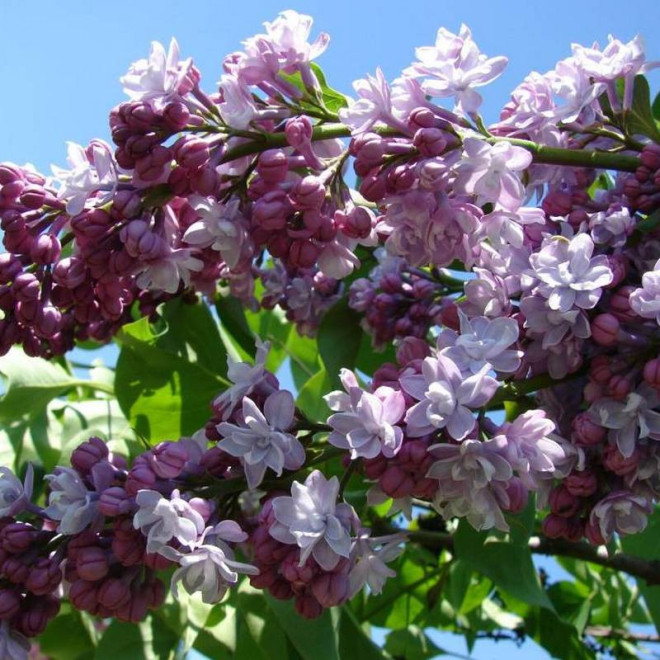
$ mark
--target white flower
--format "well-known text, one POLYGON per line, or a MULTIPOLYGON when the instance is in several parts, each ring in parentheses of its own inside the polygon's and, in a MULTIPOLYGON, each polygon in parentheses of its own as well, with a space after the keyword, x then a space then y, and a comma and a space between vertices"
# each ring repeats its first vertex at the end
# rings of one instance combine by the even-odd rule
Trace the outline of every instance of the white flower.
POLYGON ((203 602, 210 604, 218 602, 224 595, 229 587, 238 583, 239 573, 253 575, 259 574, 258 569, 251 565, 235 561, 234 554, 227 542, 241 542, 247 540, 247 534, 242 531, 235 521, 225 520, 212 527, 206 527, 199 541, 189 553, 183 553, 168 546, 163 547, 161 554, 178 563, 180 567, 172 574, 171 587, 174 596, 178 598, 178 583, 182 584, 185 590, 190 594, 201 592, 203 602))
POLYGON ((248 396, 243 399, 243 414, 244 424, 238 425, 223 422, 216 427, 224 439, 218 445, 222 450, 242 460, 249 488, 254 489, 262 482, 267 467, 281 477, 283 469, 294 470, 302 466, 305 459, 304 448, 297 438, 285 431, 293 425, 295 406, 292 394, 287 391, 278 391, 268 396, 264 404, 263 414, 248 396))
POLYGON ((336 504, 339 488, 339 480, 334 476, 328 481, 319 470, 315 470, 308 476, 303 485, 298 482, 292 484, 292 497, 278 497, 273 500, 273 509, 276 521, 269 530, 270 536, 285 544, 296 544, 301 548, 299 565, 303 565, 310 555, 326 571, 333 570, 343 556, 348 559, 351 547, 350 526, 357 519, 353 508, 347 504, 336 504))
POLYGON ((149 103, 159 110, 169 102, 177 100, 181 100, 182 84, 192 68, 192 60, 179 61, 180 53, 177 41, 172 38, 167 54, 162 44, 156 41, 152 42, 148 59, 140 59, 131 65, 127 74, 120 78, 124 91, 132 101, 141 101, 149 103))
POLYGON ((5 467, 0 467, 0 517, 13 516, 25 508, 29 501, 32 494, 34 473, 32 464, 28 464, 23 485, 10 469, 5 467))
POLYGON ((108 202, 112 199, 118 183, 119 171, 110 146, 102 140, 95 139, 91 141, 87 149, 73 142, 67 142, 67 161, 72 169, 68 170, 52 165, 52 171, 60 185, 58 197, 67 201, 66 211, 69 215, 74 216, 82 212, 88 199, 98 192, 103 192, 95 197, 95 204, 100 206, 108 202))
POLYGON ((387 578, 396 576, 396 572, 390 568, 386 564, 399 556, 404 550, 403 544, 407 538, 406 534, 395 534, 382 537, 372 538, 370 530, 362 529, 357 536, 351 552, 351 557, 355 563, 349 574, 349 592, 351 598, 366 585, 368 585, 370 593, 375 595, 380 594, 387 578))
POLYGON ((67 535, 77 534, 90 525, 97 515, 98 511, 95 493, 90 492, 84 484, 80 476, 74 469, 57 466, 54 474, 46 475, 45 479, 49 482, 51 492, 48 499, 48 506, 44 511, 49 518, 60 522, 57 528, 58 532, 67 535))
POLYGON ((189 287, 192 273, 201 271, 204 265, 203 261, 194 257, 191 249, 183 248, 169 250, 168 254, 162 257, 143 262, 137 273, 136 282, 138 288, 175 294, 183 282, 184 287, 189 287))
POLYGON ((138 492, 136 499, 139 509, 134 515, 133 522, 135 529, 140 529, 147 538, 147 552, 151 553, 158 552, 162 554, 163 548, 172 538, 176 538, 183 545, 194 546, 205 527, 204 519, 187 501, 182 499, 178 490, 173 491, 170 499, 165 498, 159 492, 144 489, 138 492))

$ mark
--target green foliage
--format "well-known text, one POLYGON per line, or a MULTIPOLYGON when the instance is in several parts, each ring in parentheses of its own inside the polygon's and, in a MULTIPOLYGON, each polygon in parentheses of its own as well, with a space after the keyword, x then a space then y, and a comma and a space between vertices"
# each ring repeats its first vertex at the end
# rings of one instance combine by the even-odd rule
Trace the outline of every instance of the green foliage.
POLYGON ((207 307, 201 303, 187 304, 178 299, 162 306, 158 324, 152 324, 146 317, 124 327, 118 336, 121 348, 116 371, 116 388, 119 405, 137 432, 154 444, 192 433, 201 428, 210 416, 209 403, 227 384, 227 355, 216 324, 207 307))
POLYGON ((660 142, 660 131, 656 122, 651 104, 650 95, 650 90, 648 82, 643 75, 637 75, 634 80, 632 107, 629 111, 624 114, 624 126, 628 133, 632 135, 636 134, 645 136, 657 142, 660 142))

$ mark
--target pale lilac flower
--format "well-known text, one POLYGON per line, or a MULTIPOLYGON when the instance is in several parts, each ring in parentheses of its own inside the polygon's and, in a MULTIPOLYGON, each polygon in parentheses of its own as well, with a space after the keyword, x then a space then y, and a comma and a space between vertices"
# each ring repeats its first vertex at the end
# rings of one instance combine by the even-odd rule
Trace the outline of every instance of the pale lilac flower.
POLYGON ((267 467, 281 477, 283 469, 295 470, 301 467, 305 460, 304 448, 297 438, 286 431, 293 426, 295 407, 293 397, 289 391, 278 391, 269 395, 264 404, 263 414, 253 401, 247 396, 243 398, 243 423, 239 425, 222 422, 216 428, 223 437, 218 446, 231 455, 241 459, 245 472, 249 489, 254 489, 262 482, 267 467))
POLYGON ((377 68, 375 77, 367 74, 367 78, 354 81, 353 86, 358 96, 358 101, 348 98, 348 107, 339 109, 339 116, 342 122, 351 127, 353 136, 368 132, 376 123, 381 122, 387 123, 393 119, 390 89, 381 69, 377 68))
POLYGON ((33 489, 34 472, 32 464, 28 463, 24 483, 21 483, 15 474, 7 467, 0 467, 0 518, 8 516, 13 516, 20 512, 29 504, 33 489))
POLYGON ((0 657, 4 660, 28 660, 31 646, 29 640, 16 630, 10 627, 8 619, 0 621, 0 657))
POLYGON ((551 437, 556 428, 554 422, 547 418, 544 410, 529 410, 518 416, 513 422, 504 424, 500 429, 501 435, 496 436, 492 439, 500 445, 500 438, 504 439, 502 452, 510 464, 517 472, 523 484, 530 489, 537 489, 537 478, 547 478, 552 477, 558 467, 566 458, 566 454, 562 446, 551 437))
POLYGON ((628 491, 613 491, 593 507, 590 517, 590 522, 599 529, 602 536, 606 543, 610 541, 614 533, 623 534, 635 534, 644 530, 647 525, 647 516, 652 513, 653 507, 645 498, 628 491))
POLYGON ((514 212, 500 209, 483 216, 479 233, 480 238, 485 236, 496 249, 500 249, 508 244, 516 248, 521 248, 525 240, 524 227, 531 225, 545 225, 545 214, 541 208, 520 207, 514 212))
POLYGON ((204 603, 211 604, 218 602, 224 595, 229 587, 236 585, 239 579, 239 574, 257 575, 259 571, 256 567, 235 560, 234 553, 227 542, 244 542, 248 536, 235 521, 225 520, 212 527, 207 527, 202 534, 200 540, 191 546, 191 551, 183 553, 168 546, 163 547, 161 553, 169 559, 178 563, 180 567, 172 574, 171 587, 173 595, 178 599, 178 586, 180 582, 189 594, 200 592, 204 603))
POLYGON ((236 197, 231 198, 227 203, 221 204, 210 198, 194 195, 188 200, 199 216, 198 220, 188 227, 183 237, 183 241, 197 247, 209 247, 220 253, 221 257, 230 268, 236 267, 250 244, 246 227, 246 221, 240 209, 240 200, 236 197))
POLYGON ((595 422, 611 430, 609 436, 613 440, 624 457, 628 457, 633 454, 636 441, 647 437, 660 442, 660 413, 653 410, 660 406, 660 398, 655 388, 642 384, 636 392, 629 393, 624 401, 619 401, 612 398, 604 398, 597 401, 590 406, 589 413, 595 422))
POLYGON ((257 349, 254 365, 244 362, 236 362, 228 355, 227 360, 228 368, 227 377, 233 384, 218 396, 213 402, 213 406, 221 411, 223 421, 229 417, 243 398, 251 393, 267 379, 267 373, 265 366, 270 348, 270 342, 262 342, 258 337, 256 341, 257 349))
POLYGON ((136 272, 136 284, 141 289, 175 294, 182 285, 187 288, 190 284, 192 274, 203 269, 204 263, 193 255, 193 250, 187 248, 169 249, 166 255, 141 263, 136 272))
POLYGON ((466 301, 461 304, 461 308, 470 316, 476 316, 481 315, 492 318, 507 316, 511 308, 510 295, 505 279, 496 275, 485 269, 476 267, 472 270, 476 276, 464 284, 464 292, 466 301))
POLYGON ((526 296, 521 299, 520 308, 525 317, 525 326, 529 331, 528 335, 532 333, 540 336, 543 349, 558 345, 570 332, 573 337, 585 339, 591 336, 591 331, 589 321, 586 315, 582 310, 573 308, 565 312, 551 309, 546 299, 540 296, 526 296))
POLYGON ((578 65, 575 59, 571 57, 557 63, 554 70, 546 74, 555 95, 563 100, 564 104, 557 106, 554 114, 555 120, 567 123, 578 121, 584 125, 589 125, 596 119, 598 108, 597 99, 605 90, 605 86, 600 83, 593 84, 591 80, 578 65))
POLYGON ((120 78, 124 91, 132 101, 140 101, 148 103, 158 110, 162 109, 167 103, 174 101, 183 101, 183 97, 188 90, 189 85, 184 84, 192 69, 192 59, 180 61, 180 51, 177 41, 173 38, 170 43, 169 49, 166 53, 163 45, 156 41, 152 42, 148 59, 140 59, 131 65, 127 74, 120 78))
POLYGON ((84 210, 87 200, 98 193, 94 198, 95 205, 103 205, 111 200, 117 187, 119 172, 112 150, 107 143, 98 139, 91 141, 87 149, 73 142, 67 142, 67 161, 70 166, 69 170, 53 165, 52 170, 56 180, 60 185, 57 197, 66 201, 67 213, 72 216, 78 215, 84 210))
POLYGON ((174 538, 184 545, 193 546, 206 527, 203 517, 186 500, 182 499, 178 490, 173 490, 169 499, 158 492, 144 489, 137 492, 136 501, 139 508, 133 518, 133 525, 135 529, 140 529, 147 539, 147 553, 159 553, 168 542, 174 538))
POLYGON ((594 243, 589 234, 578 234, 570 240, 558 235, 549 239, 541 250, 531 255, 529 259, 534 275, 540 282, 537 291, 546 298, 551 309, 566 312, 575 307, 590 309, 594 307, 600 298, 603 288, 612 282, 613 276, 607 257, 600 255, 592 258, 594 243))
POLYGON ((45 476, 51 490, 48 499, 48 505, 45 512, 48 517, 59 522, 57 532, 67 535, 77 534, 90 525, 98 515, 96 493, 90 492, 84 484, 80 476, 74 469, 58 466, 53 473, 45 476))
POLYGON ((417 48, 415 52, 418 60, 404 71, 404 75, 423 77, 427 77, 421 86, 425 94, 441 98, 454 96, 457 111, 468 113, 477 111, 483 99, 474 89, 491 82, 501 74, 508 61, 506 57, 501 56, 490 58, 480 53, 468 27, 462 24, 458 36, 443 28, 438 29, 435 46, 417 48))
POLYGON ((450 436, 457 440, 463 440, 474 427, 475 419, 470 408, 479 408, 489 401, 498 387, 497 381, 488 375, 489 365, 485 366, 477 373, 465 379, 458 366, 446 355, 440 354, 436 357, 428 357, 423 360, 421 374, 403 374, 400 378, 402 389, 420 402, 408 409, 405 419, 407 426, 406 434, 411 437, 420 437, 439 429, 446 428, 450 436))
POLYGON ((244 82, 235 75, 230 73, 223 74, 218 84, 223 97, 218 105, 222 119, 230 127, 237 129, 245 130, 249 128, 251 122, 258 116, 258 112, 252 96, 249 91, 244 82))
MULTIPOLYGON (((518 324, 515 319, 505 318, 488 319, 487 317, 475 317, 470 319, 459 309, 460 331, 443 353, 451 358, 463 373, 476 374, 486 366, 499 372, 512 373, 518 369, 523 352, 508 348, 517 341, 519 332, 518 324)), ((451 331, 446 331, 441 336, 451 331)))
POLYGON ((595 244, 606 245, 615 248, 624 246, 628 237, 633 231, 635 224, 635 219, 631 217, 629 209, 618 204, 612 206, 606 211, 601 211, 590 216, 589 221, 589 228, 595 244))
POLYGON ((494 527, 507 532, 508 526, 504 520, 496 494, 506 501, 506 487, 513 476, 512 466, 501 454, 499 445, 491 440, 483 442, 468 439, 456 445, 450 444, 437 444, 429 447, 429 451, 436 460, 429 469, 427 476, 440 482, 433 504, 440 514, 447 518, 452 516, 467 517, 470 523, 477 529, 488 529, 494 527))
POLYGON ((652 271, 645 272, 642 276, 642 287, 634 290, 629 297, 630 306, 635 313, 643 318, 655 320, 660 326, 660 259, 658 259, 652 271))
POLYGON ((270 536, 285 544, 296 544, 300 549, 300 566, 311 556, 326 571, 333 570, 342 557, 349 558, 351 546, 350 527, 356 523, 356 514, 351 506, 344 503, 336 504, 339 488, 339 479, 335 476, 328 481, 319 470, 315 470, 306 479, 303 485, 294 481, 291 491, 292 497, 278 497, 273 500, 273 507, 275 521, 269 530, 270 536))
POLYGON ((359 267, 360 262, 353 250, 359 242, 350 239, 340 232, 338 232, 335 238, 331 241, 325 244, 322 251, 317 260, 318 268, 325 276, 337 279, 342 279, 352 273, 355 268, 359 267))
POLYGON ((516 172, 524 171, 532 162, 532 154, 524 148, 514 146, 507 142, 501 142, 491 145, 479 138, 466 138, 463 143, 464 153, 456 168, 457 176, 454 186, 456 191, 476 195, 478 204, 492 203, 508 211, 516 211, 520 206, 525 193, 525 188, 516 172))
MULTIPOLYGON (((372 393, 361 391, 359 398, 349 411, 335 413, 328 418, 327 423, 333 429, 327 441, 334 446, 350 450, 351 460, 360 457, 370 459, 382 454, 388 458, 397 454, 403 441, 403 431, 397 424, 403 417, 406 408, 404 396, 401 392, 382 385, 372 393)), ((336 395, 341 393, 335 392, 325 397, 327 401, 336 401, 336 395)))
POLYGON ((361 529, 357 535, 351 551, 351 558, 354 563, 349 574, 349 598, 354 597, 364 586, 368 586, 370 594, 376 595, 380 594, 387 579, 396 576, 396 572, 387 566, 387 563, 397 558, 404 550, 403 544, 407 538, 406 534, 396 534, 372 538, 370 529, 361 529))

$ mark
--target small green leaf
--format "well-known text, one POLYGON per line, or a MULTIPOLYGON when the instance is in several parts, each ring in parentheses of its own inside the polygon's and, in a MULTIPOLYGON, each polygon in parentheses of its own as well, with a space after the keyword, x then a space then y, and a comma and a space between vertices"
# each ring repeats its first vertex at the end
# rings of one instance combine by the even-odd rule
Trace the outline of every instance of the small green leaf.
POLYGON ((653 114, 650 98, 650 90, 648 82, 643 75, 637 75, 634 80, 632 107, 624 113, 624 124, 627 131, 630 135, 640 134, 650 138, 656 142, 660 142, 660 133, 653 114))
POLYGON ((654 119, 658 122, 660 122, 660 92, 655 97, 652 106, 652 112, 654 119))
POLYGON ((125 623, 114 620, 104 633, 99 642, 95 660, 139 660, 169 660, 180 641, 177 634, 154 617, 151 616, 139 624, 125 623))
POLYGON ((313 421, 322 422, 326 421, 331 412, 322 396, 335 389, 325 369, 321 369, 307 381, 300 391, 295 404, 304 412, 307 417, 313 421))
POLYGON ((81 618, 80 612, 72 610, 62 613, 49 623, 45 632, 40 635, 38 640, 40 651, 53 660, 93 660, 95 656, 95 642, 90 636, 81 618))
POLYGON ((443 649, 439 648, 418 626, 411 626, 405 629, 396 630, 389 633, 386 639, 385 649, 392 657, 399 658, 404 658, 407 660, 426 660, 446 653, 443 649))
POLYGON ((341 368, 353 369, 360 347, 363 332, 360 326, 360 314, 349 308, 346 300, 342 300, 328 311, 321 322, 318 334, 318 344, 322 361, 333 385, 339 388, 340 384, 339 375, 341 368))
POLYGON ((226 352, 215 323, 208 309, 202 304, 191 305, 175 300, 162 307, 162 329, 156 328, 145 318, 125 326, 118 336, 121 348, 116 371, 116 392, 120 407, 136 431, 154 443, 191 434, 203 426, 210 416, 209 404, 219 391, 226 387, 226 352))
POLYGON ((496 586, 510 593, 516 598, 533 605, 537 605, 552 610, 553 606, 541 585, 531 557, 531 552, 527 546, 498 540, 485 532, 478 532, 465 520, 461 520, 455 537, 455 547, 457 557, 469 563, 475 570, 484 574, 491 579, 496 586))
POLYGON ((254 335, 248 324, 245 314, 244 307, 240 301, 233 296, 218 296, 215 301, 215 305, 221 323, 223 327, 247 355, 254 358, 256 352, 256 348, 254 335))
POLYGON ((348 100, 344 95, 336 90, 331 88, 327 83, 324 73, 319 65, 312 61, 311 67, 314 72, 321 87, 323 103, 327 109, 333 112, 337 112, 340 109, 348 106, 348 100))

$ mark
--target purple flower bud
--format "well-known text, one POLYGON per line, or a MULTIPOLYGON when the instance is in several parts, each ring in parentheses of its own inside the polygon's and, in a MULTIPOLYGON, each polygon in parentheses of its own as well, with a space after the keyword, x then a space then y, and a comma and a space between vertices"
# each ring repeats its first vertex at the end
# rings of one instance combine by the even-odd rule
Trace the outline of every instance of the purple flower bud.
POLYGON ((568 521, 566 518, 558 516, 554 514, 550 514, 543 520, 542 529, 544 535, 552 539, 564 537, 568 527, 568 521))
POLYGON ((131 590, 131 595, 130 600, 115 611, 115 616, 118 620, 131 623, 140 623, 145 617, 148 610, 146 593, 141 586, 136 590, 135 588, 131 590))
POLYGON ((585 527, 584 534, 588 541, 594 546, 605 545, 607 541, 603 537, 600 531, 600 526, 595 522, 588 521, 585 527))
POLYGON ((513 477, 505 489, 509 498, 509 505, 506 509, 513 513, 520 513, 525 507, 528 501, 529 496, 529 492, 522 483, 520 479, 513 477))
POLYGON ((57 237, 49 234, 40 234, 32 244, 30 251, 31 257, 36 264, 53 264, 59 257, 61 253, 61 246, 57 237))
POLYGON ((97 437, 90 437, 89 440, 78 446, 73 452, 71 458, 71 465, 82 475, 86 475, 99 461, 107 459, 109 454, 108 448, 104 441, 97 437))
POLYGON ((562 485, 553 489, 550 494, 549 503, 552 513, 565 518, 569 518, 576 514, 580 508, 581 504, 579 498, 569 492, 569 490, 562 485))
POLYGON ((416 180, 414 168, 407 164, 403 164, 388 170, 387 177, 387 189, 395 193, 399 193, 407 191, 412 187, 416 180))
POLYGON ((156 609, 161 606, 165 599, 166 593, 164 583, 159 579, 156 578, 143 585, 143 590, 147 603, 147 607, 150 609, 156 609))
POLYGON ((411 475, 396 465, 389 465, 379 479, 379 484, 382 490, 389 496, 393 498, 398 498, 410 495, 415 485, 414 481, 411 475))
POLYGON ((277 231, 285 228, 286 224, 286 218, 290 211, 290 204, 284 191, 280 190, 275 190, 267 193, 254 203, 252 218, 257 226, 269 231, 277 231))
POLYGON ((2 574, 13 584, 21 585, 25 583, 29 575, 29 567, 18 557, 11 556, 3 562, 1 569, 2 574))
POLYGON ((167 127, 174 132, 180 131, 187 126, 190 118, 190 113, 186 105, 178 101, 168 103, 163 110, 163 119, 167 127))
POLYGON ((34 594, 42 596, 51 593, 57 589, 62 579, 61 565, 60 562, 50 558, 41 558, 30 568, 30 572, 24 586, 34 594))
POLYGON ((109 570, 109 565, 106 551, 99 547, 87 547, 80 550, 77 556, 76 563, 76 571, 81 579, 91 581, 95 581, 103 579, 107 574, 109 570))
POLYGON ((632 474, 637 470, 640 459, 639 449, 635 448, 630 456, 624 457, 616 446, 610 444, 604 448, 602 459, 602 463, 605 468, 611 472, 620 476, 624 476, 632 474))
POLYGON ((36 302, 39 298, 41 288, 41 284, 37 278, 31 273, 21 273, 16 277, 12 286, 12 291, 17 301, 24 302, 36 302))
POLYGON ((660 169, 660 146, 656 144, 652 143, 644 146, 640 155, 640 159, 643 165, 650 170, 653 171, 660 169))
POLYGON ((437 128, 420 128, 415 133, 413 140, 413 144, 417 148, 421 155, 428 158, 441 155, 447 147, 447 142, 444 131, 437 128))
POLYGON ((115 517, 129 513, 133 508, 133 503, 132 499, 123 488, 117 486, 106 489, 101 493, 98 504, 99 512, 108 517, 115 517))
POLYGON ((308 619, 314 619, 319 617, 323 612, 323 606, 311 595, 303 594, 295 597, 295 608, 299 615, 308 619))
POLYGON ((614 374, 608 382, 607 385, 607 391, 611 397, 617 400, 624 400, 634 387, 631 379, 622 374, 614 374))
POLYGON ((39 309, 35 321, 34 329, 36 334, 40 337, 48 339, 52 337, 59 332, 62 326, 62 314, 58 309, 51 305, 45 305, 39 309))
POLYGON ((87 280, 87 276, 86 267, 82 259, 74 256, 62 259, 56 264, 53 270, 53 281, 63 287, 71 289, 75 288, 87 280))
POLYGON ((607 429, 595 423, 586 412, 581 412, 574 418, 571 426, 572 430, 572 438, 577 445, 592 446, 601 443, 604 439, 607 432, 607 429))
POLYGON ((380 202, 385 197, 387 185, 385 175, 369 174, 371 175, 365 176, 360 186, 360 192, 365 199, 372 202, 380 202))
POLYGON ((20 260, 13 255, 8 253, 0 254, 0 283, 7 284, 13 281, 22 271, 22 266, 20 260))
POLYGON ((290 118, 286 121, 285 130, 286 139, 289 145, 295 149, 300 149, 311 144, 311 140, 313 132, 313 127, 309 118, 305 116, 298 116, 290 118))
POLYGON ((349 237, 356 239, 363 239, 369 236, 375 223, 375 217, 369 210, 363 207, 355 206, 347 213, 340 211, 335 212, 335 221, 339 230, 349 237))
POLYGON ((320 247, 311 241, 307 240, 293 240, 289 248, 288 257, 288 263, 295 267, 302 268, 309 268, 314 265, 321 251, 320 247))
POLYGON ((34 637, 43 633, 49 621, 57 615, 60 607, 60 600, 50 595, 46 595, 34 600, 30 602, 28 608, 23 610, 17 619, 16 624, 17 630, 27 637, 34 637))
POLYGON ((644 381, 656 389, 660 389, 660 357, 652 359, 645 363, 643 371, 643 375, 644 381))
POLYGON ((105 235, 112 225, 112 219, 108 213, 101 209, 94 209, 86 211, 72 219, 71 226, 77 238, 87 238, 91 240, 95 240, 105 235))
POLYGON ((598 483, 596 476, 592 473, 587 471, 583 472, 574 472, 564 479, 564 485, 569 493, 577 497, 588 497, 597 491, 598 483))
POLYGON ((270 150, 261 154, 258 160, 257 167, 257 172, 266 183, 273 185, 280 183, 284 181, 288 172, 288 159, 285 153, 280 150, 270 150))
POLYGON ((21 599, 19 594, 14 589, 6 588, 0 588, 0 620, 5 620, 11 618, 20 608, 21 599))
POLYGON ((159 477, 163 479, 172 479, 179 476, 188 458, 188 454, 181 443, 169 442, 162 442, 153 449, 148 455, 149 464, 154 473, 159 477))
POLYGON ((303 210, 308 210, 319 209, 322 205, 325 199, 326 192, 325 187, 319 178, 311 175, 307 175, 296 184, 291 193, 291 200, 296 209, 303 210))
POLYGON ((43 187, 36 185, 28 185, 23 190, 20 196, 20 203, 28 209, 38 209, 42 207, 46 199, 47 194, 43 187))
POLYGON ((542 203, 542 207, 546 214, 550 216, 566 216, 572 209, 573 204, 570 193, 557 190, 548 193, 542 203))
POLYGON ((121 579, 115 578, 108 578, 104 580, 99 589, 98 598, 99 603, 110 610, 114 610, 126 604, 130 599, 130 588, 121 579))
POLYGON ((98 597, 98 593, 99 589, 96 583, 81 579, 77 579, 72 583, 68 594, 68 598, 75 607, 80 610, 90 612, 94 612, 98 606, 99 602, 98 597))
POLYGON ((112 215, 118 219, 124 220, 135 217, 139 213, 142 203, 139 195, 134 190, 121 190, 116 192, 113 198, 111 211, 112 215))
POLYGON ((26 551, 37 539, 40 533, 33 526, 28 523, 20 522, 13 522, 4 527, 0 533, 0 542, 5 550, 11 553, 20 553, 26 551))
POLYGON ((208 141, 195 137, 185 137, 178 140, 173 147, 173 155, 177 162, 185 169, 191 171, 197 170, 204 166, 209 162, 210 156, 210 151, 208 141))
POLYGON ((323 573, 312 582, 312 592, 314 596, 323 607, 327 608, 339 605, 348 598, 349 590, 348 578, 346 574, 336 572, 332 573, 323 573))
POLYGON ((414 129, 414 127, 425 128, 431 128, 437 125, 437 116, 428 108, 420 107, 415 109, 410 114, 409 121, 414 129))
POLYGON ((140 489, 151 489, 156 480, 156 476, 152 469, 146 464, 134 464, 128 475, 125 485, 125 489, 128 494, 134 497, 140 489))
POLYGON ((136 159, 135 168, 137 175, 141 180, 149 182, 154 182, 164 177, 171 167, 172 153, 170 149, 161 145, 156 145, 149 153, 142 157, 136 159))

